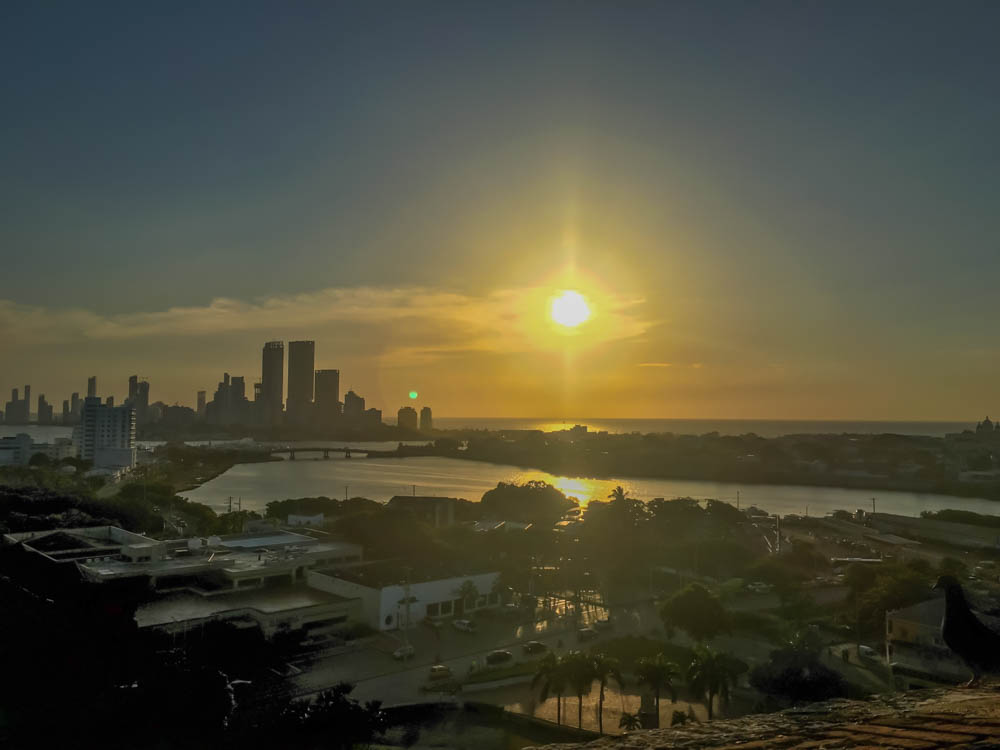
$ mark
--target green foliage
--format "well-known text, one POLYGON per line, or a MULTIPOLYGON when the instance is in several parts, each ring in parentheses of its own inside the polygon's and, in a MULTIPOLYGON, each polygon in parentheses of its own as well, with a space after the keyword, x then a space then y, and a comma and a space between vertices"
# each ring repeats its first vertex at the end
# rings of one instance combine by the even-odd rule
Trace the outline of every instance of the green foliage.
POLYGON ((690 637, 699 642, 708 640, 730 629, 727 612, 717 597, 699 583, 692 583, 666 601, 661 608, 660 614, 666 628, 677 628, 687 633, 690 637))
POLYGON ((938 511, 921 511, 921 518, 932 520, 992 527, 1000 527, 1000 516, 980 514, 969 511, 950 509, 946 509, 938 511))
POLYGON ((916 564, 884 563, 870 566, 852 565, 845 572, 845 579, 850 590, 845 617, 860 626, 864 633, 881 634, 884 625, 886 611, 902 608, 932 598, 931 586, 933 574, 926 565, 916 564))
POLYGON ((635 667, 636 676, 639 682, 648 686, 653 691, 658 714, 660 701, 661 691, 666 691, 670 694, 672 702, 676 702, 676 692, 672 683, 680 676, 680 668, 661 652, 654 656, 642 657, 637 660, 635 667))
POLYGON ((847 695, 847 686, 841 674, 821 664, 812 643, 808 645, 798 641, 785 648, 773 651, 768 662, 755 667, 750 673, 750 684, 764 694, 785 699, 793 703, 824 700, 847 695))
POLYGON ((951 575, 957 578, 966 578, 968 575, 968 566, 961 560, 951 557, 946 556, 941 559, 938 568, 938 575, 951 575))
POLYGON ((747 665, 729 654, 717 652, 704 646, 699 646, 695 648, 692 660, 686 672, 687 682, 691 692, 705 699, 709 721, 713 718, 714 700, 717 695, 725 702, 738 676, 747 670, 747 665))
POLYGON ((685 666, 690 662, 691 649, 681 646, 641 636, 628 635, 612 639, 595 646, 591 649, 592 653, 599 654, 615 659, 624 671, 633 671, 640 659, 651 657, 662 654, 670 661, 681 666, 685 666))
POLYGON ((482 511, 485 517, 551 525, 576 504, 553 486, 541 481, 530 481, 521 485, 501 482, 495 488, 484 493, 481 500, 482 511))

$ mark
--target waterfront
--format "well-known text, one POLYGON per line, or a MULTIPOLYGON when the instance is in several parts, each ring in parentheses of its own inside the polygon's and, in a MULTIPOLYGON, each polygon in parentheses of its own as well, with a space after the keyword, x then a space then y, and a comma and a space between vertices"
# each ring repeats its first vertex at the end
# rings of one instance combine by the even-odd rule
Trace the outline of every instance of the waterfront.
POLYGON ((543 471, 489 463, 437 457, 394 459, 344 458, 335 453, 329 460, 299 460, 237 465, 203 485, 184 494, 191 500, 204 503, 220 511, 227 506, 229 498, 242 498, 243 509, 263 510, 268 501, 311 496, 363 496, 383 503, 394 495, 420 494, 459 497, 478 502, 484 492, 495 487, 498 482, 546 481, 583 503, 605 498, 617 484, 639 499, 689 497, 737 502, 737 492, 742 507, 755 505, 772 513, 822 515, 837 509, 870 508, 875 496, 877 511, 917 517, 922 510, 959 509, 994 515, 1000 508, 997 503, 984 499, 916 493, 807 486, 760 485, 694 480, 627 478, 592 479, 556 476, 543 471))

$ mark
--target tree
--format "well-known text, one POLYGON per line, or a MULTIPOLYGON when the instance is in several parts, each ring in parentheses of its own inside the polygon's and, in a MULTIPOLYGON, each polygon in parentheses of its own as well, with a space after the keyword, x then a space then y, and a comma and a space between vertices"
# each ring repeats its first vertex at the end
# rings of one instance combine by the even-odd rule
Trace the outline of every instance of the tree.
POLYGON ((668 630, 675 627, 684 631, 696 641, 701 642, 708 640, 729 629, 727 612, 717 597, 700 584, 692 583, 666 601, 660 610, 661 618, 668 630))
POLYGON ((595 676, 595 665, 591 657, 580 651, 571 651, 560 659, 560 663, 565 675, 568 686, 578 698, 578 728, 582 728, 582 697, 590 693, 595 676))
POLYGON ((625 687, 618 660, 599 653, 593 657, 593 667, 594 677, 599 681, 599 703, 598 712, 599 732, 603 735, 603 709, 606 688, 611 681, 615 682, 621 691, 625 687))
POLYGON ((42 467, 51 465, 51 460, 48 455, 41 453, 35 453, 30 458, 28 464, 30 466, 42 466, 42 467))
POLYGON ((565 665, 555 654, 549 652, 539 663, 532 681, 532 690, 540 689, 540 701, 545 702, 551 694, 557 696, 557 724, 561 724, 562 697, 567 687, 568 682, 565 665))
POLYGON ((626 712, 621 715, 619 722, 619 728, 629 731, 635 730, 641 728, 641 721, 638 713, 628 713, 626 712))
POLYGON ((627 492, 620 485, 615 487, 612 491, 607 497, 614 502, 619 502, 624 503, 627 498, 627 492))
POLYGON ((480 592, 473 581, 470 579, 463 582, 460 587, 453 592, 455 596, 463 600, 464 606, 466 610, 473 609, 480 595, 480 592))
POLYGON ((705 699, 709 721, 713 718, 713 706, 715 697, 719 696, 720 700, 728 699, 731 688, 739 674, 746 670, 746 665, 728 654, 717 652, 705 646, 697 646, 694 651, 691 663, 687 671, 687 681, 692 692, 705 699))
POLYGON ((819 661, 817 643, 814 636, 810 636, 808 631, 801 631, 788 646, 771 652, 769 661, 754 668, 750 675, 750 684, 764 694, 784 698, 792 702, 825 700, 846 695, 846 686, 842 676, 819 661))
POLYGON ((654 692, 656 711, 659 716, 661 690, 666 690, 670 692, 672 702, 676 702, 676 692, 673 686, 673 680, 679 677, 680 671, 676 664, 666 659, 662 652, 652 657, 641 657, 636 662, 635 672, 639 682, 648 685, 654 692))

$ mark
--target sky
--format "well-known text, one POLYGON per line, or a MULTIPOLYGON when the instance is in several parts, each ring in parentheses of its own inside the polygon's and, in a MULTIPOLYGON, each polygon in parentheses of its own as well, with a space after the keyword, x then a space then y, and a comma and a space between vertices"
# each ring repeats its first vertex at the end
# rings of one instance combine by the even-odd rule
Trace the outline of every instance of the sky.
POLYGON ((315 339, 317 367, 340 368, 342 382, 392 414, 414 389, 441 416, 876 419, 974 419, 1000 409, 997 309, 1000 304, 1000 45, 996 42, 1000 5, 990 2, 395 2, 39 3, 14 1, 0 6, 0 393, 27 383, 57 406, 96 373, 103 393, 124 395, 130 373, 148 377, 153 400, 193 405, 197 389, 212 391, 224 372, 258 379, 264 341, 315 339), (548 317, 549 300, 566 288, 585 295, 593 316, 576 330, 559 329, 548 317))

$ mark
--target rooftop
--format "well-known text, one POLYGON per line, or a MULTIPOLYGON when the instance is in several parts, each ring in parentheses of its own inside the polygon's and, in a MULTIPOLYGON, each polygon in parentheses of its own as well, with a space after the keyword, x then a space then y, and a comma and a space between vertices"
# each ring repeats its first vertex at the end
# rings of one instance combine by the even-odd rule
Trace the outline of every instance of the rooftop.
POLYGON ((137 609, 135 617, 139 627, 153 627, 167 624, 209 618, 223 613, 241 610, 252 610, 266 614, 349 601, 343 597, 302 586, 297 587, 267 588, 214 596, 204 596, 188 593, 173 594, 144 605, 137 609))
POLYGON ((467 577, 492 572, 487 570, 478 570, 444 562, 435 563, 423 562, 416 564, 401 560, 380 560, 350 567, 318 571, 336 578, 368 587, 377 589, 400 584, 407 579, 411 585, 437 580, 467 577))
POLYGON ((901 609, 888 612, 887 615, 895 619, 900 619, 935 627, 940 626, 944 614, 945 602, 942 596, 901 609))

